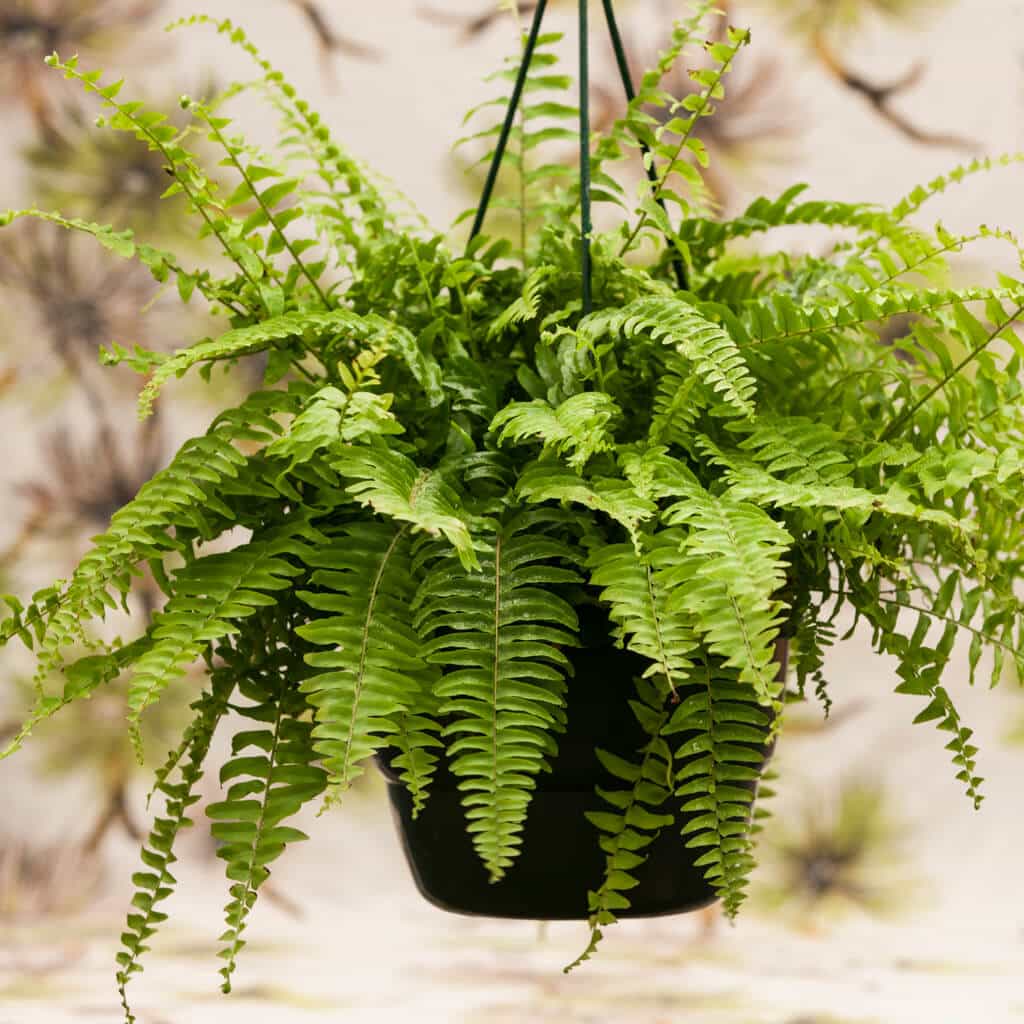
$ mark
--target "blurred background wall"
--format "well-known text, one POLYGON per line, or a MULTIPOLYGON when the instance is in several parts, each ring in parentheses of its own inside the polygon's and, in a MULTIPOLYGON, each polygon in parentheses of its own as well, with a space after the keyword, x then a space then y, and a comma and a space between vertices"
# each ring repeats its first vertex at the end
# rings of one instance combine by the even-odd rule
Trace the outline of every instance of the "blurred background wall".
MULTIPOLYGON (((405 871, 378 781, 370 779, 344 809, 308 823, 314 841, 290 852, 255 916, 235 998, 219 999, 213 957, 225 884, 200 828, 187 842, 171 919, 135 989, 145 1024, 215 1021, 687 1022, 751 1024, 968 1024, 1024 1020, 1024 884, 1021 879, 1024 698, 1014 685, 990 696, 949 681, 979 738, 990 797, 978 815, 959 794, 935 733, 909 727, 914 710, 893 694, 894 676, 857 635, 835 648, 829 670, 836 705, 827 724, 815 708, 797 709, 776 760, 785 792, 775 803, 751 905, 734 929, 710 914, 618 926, 597 960, 567 979, 558 971, 584 941, 582 925, 534 926, 450 918, 418 901, 405 871)), ((722 210, 735 213, 754 197, 806 180, 815 196, 888 203, 952 165, 1024 146, 1024 4, 1012 0, 735 0, 722 17, 754 31, 705 139, 713 158, 708 183, 722 210)), ((0 590, 24 594, 67 572, 115 510, 232 391, 259 381, 259 366, 238 384, 184 385, 169 391, 157 416, 140 427, 132 409, 137 382, 128 371, 99 368, 97 349, 113 340, 166 349, 188 343, 212 328, 200 309, 183 308, 140 271, 49 225, 17 224, 0 235, 0 590)), ((0 765, 0 1024, 118 1021, 112 964, 139 835, 146 827, 147 774, 136 767, 119 725, 123 699, 116 689, 39 731, 29 751, 0 765)), ((95 108, 41 62, 53 48, 129 80, 128 92, 176 111, 180 93, 202 94, 254 73, 245 57, 207 29, 164 35, 162 25, 197 9, 187 0, 0 0, 0 208, 38 205, 121 226, 200 261, 213 257, 191 238, 182 207, 156 201, 168 181, 159 161, 122 137, 94 128, 95 108)), ((384 172, 441 229, 473 202, 479 185, 472 148, 452 152, 466 108, 494 94, 481 80, 517 47, 516 19, 487 0, 211 0, 206 11, 238 20, 353 151, 384 172)), ((962 231, 983 222, 1024 232, 1024 170, 1010 167, 943 195, 922 213, 962 231)), ((685 4, 668 0, 622 0, 621 13, 635 74, 653 60, 685 4)), ((0 737, 16 732, 27 705, 31 667, 15 650, 0 652, 0 737)), ((607 47, 595 41, 594 112, 599 125, 617 116, 622 102, 607 47)), ((997 245, 983 245, 958 257, 956 274, 987 278, 1010 265, 997 245)), ((157 759, 174 739, 174 707, 146 721, 147 748, 157 759)), ((237 106, 254 142, 272 142, 273 120, 246 99, 237 106)), ((825 248, 828 237, 811 231, 772 235, 772 244, 825 248)), ((132 611, 136 629, 157 603, 144 593, 132 611)), ((560 3, 551 16, 572 32, 572 5, 560 3)), ((197 683, 194 677, 180 686, 181 707, 197 683)))

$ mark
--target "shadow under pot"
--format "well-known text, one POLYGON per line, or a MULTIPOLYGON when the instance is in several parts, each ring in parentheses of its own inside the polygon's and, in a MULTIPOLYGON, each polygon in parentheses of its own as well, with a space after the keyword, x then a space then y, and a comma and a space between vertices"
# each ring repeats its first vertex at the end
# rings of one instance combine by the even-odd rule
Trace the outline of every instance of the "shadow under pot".
MULTIPOLYGON (((605 871, 605 855, 599 845, 600 832, 586 819, 586 811, 607 810, 594 789, 620 787, 593 753, 596 746, 632 760, 647 740, 628 703, 633 693, 633 680, 645 671, 648 661, 613 645, 606 616, 581 607, 581 647, 567 653, 575 670, 567 682, 567 731, 558 737, 559 750, 549 773, 539 774, 524 826, 521 851, 503 879, 491 884, 468 835, 457 781, 441 760, 425 806, 414 820, 410 794, 389 764, 394 752, 384 751, 376 759, 388 782, 388 792, 404 852, 419 891, 432 905, 459 914, 521 919, 578 920, 589 917, 588 892, 599 887, 605 871)), ((631 872, 639 883, 629 894, 630 908, 617 913, 620 918, 659 916, 694 911, 715 902, 715 893, 695 863, 705 850, 687 849, 680 831, 688 815, 681 810, 685 799, 672 798, 665 810, 674 813, 676 825, 663 829, 647 849, 647 860, 631 872)), ((780 678, 785 668, 785 643, 779 643, 780 678)), ((766 747, 761 749, 766 761, 771 751, 766 747)))

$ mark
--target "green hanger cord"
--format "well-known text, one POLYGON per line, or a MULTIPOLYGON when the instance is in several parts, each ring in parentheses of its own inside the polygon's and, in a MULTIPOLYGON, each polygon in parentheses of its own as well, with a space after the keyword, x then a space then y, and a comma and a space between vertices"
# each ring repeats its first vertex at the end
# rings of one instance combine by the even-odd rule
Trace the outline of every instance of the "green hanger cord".
MULTIPOLYGON (((579 41, 579 110, 582 306, 585 314, 592 310, 591 212, 590 120, 589 115, 589 0, 578 0, 579 41)), ((538 0, 509 102, 469 237, 470 243, 481 232, 524 88, 549 0, 538 0)), ((618 68, 628 103, 635 99, 635 92, 622 39, 614 13, 613 0, 601 0, 618 68)), ((652 184, 657 182, 657 172, 650 157, 649 146, 641 143, 647 175, 652 184)), ((686 289, 686 273, 682 262, 677 255, 672 261, 678 288, 686 289)), ((663 198, 658 197, 657 202, 667 211, 663 198)))
POLYGON ((579 116, 580 164, 581 249, 582 311, 585 316, 592 311, 592 282, 591 239, 592 229, 591 206, 590 128, 589 105, 589 49, 588 0, 579 0, 579 116))

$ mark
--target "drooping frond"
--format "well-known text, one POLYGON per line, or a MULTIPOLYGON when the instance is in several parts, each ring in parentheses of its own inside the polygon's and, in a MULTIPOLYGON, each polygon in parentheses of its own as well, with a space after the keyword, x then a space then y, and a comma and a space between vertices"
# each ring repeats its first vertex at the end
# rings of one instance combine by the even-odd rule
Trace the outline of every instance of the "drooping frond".
MULTIPOLYGON (((362 762, 387 743, 403 727, 407 743, 411 741, 410 730, 422 732, 424 723, 401 717, 423 705, 422 691, 429 686, 430 672, 421 655, 421 639, 411 625, 415 584, 409 568, 409 528, 374 522, 359 522, 349 525, 327 546, 317 548, 309 560, 313 569, 309 588, 298 595, 320 615, 296 631, 319 649, 305 656, 316 671, 301 684, 315 713, 313 744, 328 774, 328 782, 335 796, 342 794, 362 772, 362 762)), ((411 772, 423 763, 421 758, 407 765, 411 772)))
POLYGON ((675 710, 663 733, 683 735, 683 741, 675 752, 675 795, 685 800, 682 809, 687 816, 682 829, 688 847, 705 851, 696 861, 722 901, 726 914, 734 917, 744 899, 750 871, 754 865, 751 836, 751 809, 766 750, 772 715, 754 701, 750 687, 731 673, 707 664, 701 671, 702 690, 685 699, 675 710))
POLYGON ((707 318, 688 302, 669 296, 639 299, 619 309, 602 310, 581 321, 578 330, 580 336, 592 341, 608 333, 619 334, 628 339, 645 336, 672 348, 692 365, 694 371, 722 400, 733 414, 749 418, 754 414, 753 402, 756 384, 735 341, 722 327, 707 318))
POLYGON ((588 894, 590 937, 586 950, 563 970, 567 973, 593 955, 603 936, 602 929, 617 921, 615 912, 631 907, 628 892, 639 884, 632 872, 647 860, 646 850, 663 829, 673 827, 675 816, 664 809, 673 791, 673 754, 663 735, 671 713, 665 709, 665 689, 654 684, 639 682, 637 698, 629 703, 649 739, 638 753, 639 765, 600 749, 596 751, 603 768, 627 786, 611 790, 598 788, 598 795, 614 810, 587 813, 588 820, 601 832, 600 845, 605 854, 605 871, 600 887, 588 894))
POLYGON ((444 731, 451 771, 458 779, 473 844, 493 881, 501 878, 514 861, 537 773, 545 769, 557 749, 552 733, 558 719, 555 712, 564 704, 564 676, 570 666, 562 648, 576 644, 577 617, 572 607, 552 588, 579 581, 578 573, 565 565, 577 561, 573 550, 545 529, 558 518, 542 511, 520 512, 489 534, 476 536, 479 571, 469 572, 449 555, 433 563, 417 598, 416 627, 433 638, 425 647, 429 660, 445 669, 434 691, 443 701, 438 713, 453 718, 444 731))
POLYGON ((971 741, 974 732, 963 724, 956 706, 942 682, 943 674, 949 663, 960 624, 945 615, 954 590, 948 585, 936 598, 933 609, 918 610, 914 629, 908 633, 900 624, 900 613, 908 608, 909 602, 878 600, 881 581, 877 578, 853 581, 848 599, 872 627, 875 647, 897 659, 900 682, 895 692, 926 699, 928 703, 915 719, 915 723, 935 722, 939 730, 951 736, 945 748, 951 752, 956 774, 977 809, 983 800, 976 760, 977 748, 971 741), (939 639, 933 645, 926 642, 936 626, 940 628, 939 639))
POLYGON ((317 764, 311 737, 312 723, 295 717, 301 709, 288 692, 287 671, 276 652, 268 651, 267 664, 255 669, 240 683, 240 691, 250 702, 237 709, 249 726, 232 737, 232 754, 220 771, 221 784, 230 784, 225 799, 206 807, 213 837, 221 843, 216 854, 225 861, 231 898, 225 909, 227 928, 221 937, 223 990, 229 993, 238 955, 245 944, 243 937, 258 891, 270 875, 269 865, 281 855, 288 844, 308 838, 303 832, 283 823, 323 792, 327 776, 317 764))
POLYGON ((156 818, 148 838, 142 848, 141 857, 146 870, 133 875, 134 894, 125 932, 121 936, 121 948, 117 954, 117 984, 128 1024, 134 1024, 135 1020, 127 999, 127 987, 133 975, 142 971, 141 958, 150 948, 146 944, 168 916, 156 907, 172 894, 176 881, 171 870, 177 859, 173 849, 179 832, 193 823, 188 814, 191 807, 201 799, 196 788, 203 775, 203 768, 216 727, 226 711, 226 700, 230 695, 224 693, 223 676, 221 684, 202 696, 193 706, 197 714, 188 729, 187 741, 180 753, 176 751, 170 764, 182 763, 178 781, 171 783, 169 779, 173 767, 169 767, 158 780, 156 788, 167 800, 163 816, 156 818))
POLYGON ((498 433, 498 444, 510 440, 517 444, 525 440, 541 441, 545 450, 560 456, 567 455, 568 465, 580 471, 595 454, 614 449, 614 441, 608 427, 620 414, 618 407, 609 395, 599 392, 584 392, 567 399, 555 408, 540 398, 529 403, 510 403, 492 420, 491 429, 498 433))
POLYGON ((427 802, 429 791, 439 760, 438 752, 444 745, 440 738, 439 711, 442 702, 431 690, 423 689, 414 694, 409 706, 398 713, 395 720, 396 728, 390 739, 390 744, 395 753, 390 763, 408 790, 412 801, 412 817, 416 818, 427 802))
MULTIPOLYGON (((40 663, 40 678, 63 662, 62 651, 76 643, 89 643, 84 625, 118 606, 111 590, 122 599, 129 593, 134 566, 146 559, 158 557, 177 548, 179 542, 168 533, 172 527, 186 527, 204 534, 204 514, 214 510, 231 513, 218 499, 216 490, 226 479, 236 476, 246 459, 233 445, 228 432, 214 431, 185 443, 169 466, 144 485, 134 499, 113 516, 108 530, 95 540, 93 549, 84 556, 71 578, 56 596, 49 596, 29 613, 36 623, 40 663)), ((7 640, 12 631, 5 621, 0 638, 7 640)), ((17 633, 24 639, 28 636, 23 630, 17 633)))
POLYGON ((726 666, 736 669, 738 681, 749 684, 760 703, 769 704, 778 696, 779 686, 774 680, 774 656, 782 606, 777 595, 787 579, 784 556, 793 542, 787 531, 756 506, 705 493, 694 493, 670 506, 663 518, 668 526, 687 526, 687 535, 680 548, 685 557, 666 570, 666 582, 675 589, 670 603, 693 618, 695 627, 712 652, 722 657, 726 666))

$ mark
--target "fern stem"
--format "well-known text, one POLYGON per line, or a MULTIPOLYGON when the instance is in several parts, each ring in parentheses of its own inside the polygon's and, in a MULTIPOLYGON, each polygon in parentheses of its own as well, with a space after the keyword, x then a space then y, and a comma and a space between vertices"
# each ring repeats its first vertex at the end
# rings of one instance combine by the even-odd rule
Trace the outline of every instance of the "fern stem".
MULTIPOLYGON (((667 180, 667 175, 679 160, 699 121, 707 109, 713 92, 729 69, 738 52, 734 50, 727 60, 719 67, 712 86, 703 92, 699 106, 691 113, 686 130, 681 137, 671 159, 664 172, 658 176, 658 183, 651 194, 655 202, 660 199, 667 180)), ((649 213, 645 210, 617 253, 621 259, 630 249, 649 218, 649 213)))
POLYGON ((305 263, 295 251, 292 243, 284 231, 278 224, 242 163, 237 156, 235 148, 228 143, 220 129, 204 108, 200 108, 202 118, 226 152, 233 166, 247 186, 252 195, 290 255, 294 264, 310 283, 324 307, 329 310, 330 305, 317 280, 313 277, 305 263))
MULTIPOLYGON (((602 0, 604 11, 614 54, 628 105, 635 101, 636 96, 625 48, 614 11, 613 0, 602 0)), ((658 193, 658 174, 650 148, 646 142, 640 139, 639 144, 647 177, 653 187, 652 196, 668 217, 668 208, 663 196, 658 193)), ((678 255, 672 257, 671 263, 679 290, 687 290, 686 269, 678 255)))
POLYGON ((912 406, 890 422, 889 426, 879 435, 879 443, 885 442, 897 431, 901 428, 935 395, 942 390, 968 365, 1024 312, 1024 303, 1020 303, 1010 315, 990 332, 984 341, 971 350, 912 406))

